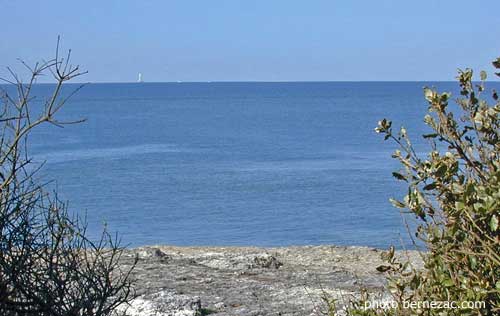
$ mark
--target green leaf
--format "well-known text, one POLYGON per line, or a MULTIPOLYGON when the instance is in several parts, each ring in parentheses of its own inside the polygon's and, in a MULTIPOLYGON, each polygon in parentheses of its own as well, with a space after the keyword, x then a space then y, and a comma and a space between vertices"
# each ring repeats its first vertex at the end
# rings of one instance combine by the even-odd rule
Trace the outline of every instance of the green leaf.
POLYGON ((432 190, 436 188, 437 186, 438 185, 434 182, 432 183, 431 183, 423 187, 423 190, 432 190))
POLYGON ((459 201, 455 202, 455 208, 460 211, 464 209, 465 205, 463 202, 459 201))
POLYGON ((447 166, 445 164, 441 164, 437 169, 435 173, 436 176, 439 177, 443 177, 445 174, 447 170, 447 166))
POLYGON ((427 101, 432 102, 433 99, 435 95, 435 93, 432 89, 428 88, 424 88, 424 95, 427 101))
POLYGON ((392 203, 392 204, 394 207, 399 208, 404 208, 406 207, 405 204, 397 200, 391 198, 391 199, 388 200, 392 203))
POLYGON ((487 74, 484 70, 480 72, 480 77, 481 81, 483 81, 487 79, 487 74))
POLYGON ((498 228, 499 221, 497 216, 495 215, 493 215, 490 220, 490 223, 489 223, 491 231, 495 233, 498 228))
POLYGON ((382 265, 380 266, 379 266, 375 269, 380 272, 385 272, 391 269, 391 267, 390 266, 382 265))
POLYGON ((407 181, 406 177, 401 174, 397 172, 392 172, 393 177, 394 177, 399 180, 406 181, 407 181))
POLYGON ((431 133, 433 134, 425 134, 424 133, 423 138, 427 139, 430 138, 435 138, 440 135, 436 133, 431 133))
POLYGON ((446 279, 441 283, 446 287, 450 287, 454 286, 454 282, 450 279, 446 279))
POLYGON ((500 69, 500 57, 498 58, 494 61, 492 63, 495 68, 500 69))
POLYGON ((475 256, 471 256, 470 258, 469 256, 470 265, 472 269, 476 269, 477 265, 477 260, 475 256))

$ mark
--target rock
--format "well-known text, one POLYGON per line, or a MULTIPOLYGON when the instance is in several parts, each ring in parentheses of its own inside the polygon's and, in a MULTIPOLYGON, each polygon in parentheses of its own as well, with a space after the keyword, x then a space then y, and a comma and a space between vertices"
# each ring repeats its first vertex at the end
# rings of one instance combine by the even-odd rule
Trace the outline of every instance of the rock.
POLYGON ((278 269, 284 264, 275 257, 270 255, 265 255, 263 256, 256 256, 254 259, 254 263, 256 267, 265 268, 271 268, 278 269))
POLYGON ((138 259, 141 260, 158 260, 164 263, 171 259, 171 256, 167 255, 168 254, 164 252, 158 248, 142 247, 143 248, 138 248, 135 253, 138 259))
POLYGON ((162 263, 168 263, 168 261, 172 258, 165 253, 159 249, 155 249, 154 254, 153 254, 155 258, 159 259, 162 263))
POLYGON ((166 254, 159 249, 155 249, 154 252, 154 256, 157 257, 162 258, 167 256, 166 254))
POLYGON ((176 294, 174 292, 166 291, 162 291, 153 294, 141 296, 131 301, 129 306, 120 306, 119 312, 125 312, 125 315, 130 316, 196 316, 200 314, 201 310, 201 302, 199 297, 176 294))
MULTIPOLYGON (((276 315, 290 316, 318 314, 317 310, 324 310, 323 296, 343 302, 356 295, 364 286, 372 293, 383 293, 386 283, 385 274, 377 271, 377 267, 384 264, 379 252, 367 247, 309 246, 299 247, 260 248, 254 247, 188 247, 157 246, 126 250, 131 254, 122 256, 124 266, 131 266, 137 253, 141 258, 132 274, 139 297, 133 301, 128 314, 132 316, 176 316, 201 315, 228 316, 276 315), (167 257, 168 264, 163 263, 167 257)), ((423 266, 420 256, 416 251, 401 252, 397 250, 396 255, 404 260, 408 257, 414 267, 419 268, 423 266)))

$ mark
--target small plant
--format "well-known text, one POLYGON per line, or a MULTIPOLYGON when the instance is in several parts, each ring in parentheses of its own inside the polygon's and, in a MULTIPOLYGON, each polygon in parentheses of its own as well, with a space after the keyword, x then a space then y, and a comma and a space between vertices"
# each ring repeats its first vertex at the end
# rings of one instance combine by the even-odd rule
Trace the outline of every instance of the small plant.
POLYGON ((11 70, 12 80, 4 79, 16 90, 13 94, 3 91, 1 97, 2 107, 0 114, 0 315, 18 316, 38 315, 43 316, 100 316, 111 315, 117 306, 127 302, 134 294, 129 275, 132 269, 122 270, 118 263, 123 251, 116 238, 104 231, 99 241, 92 241, 86 235, 86 225, 76 218, 69 215, 66 205, 58 199, 57 194, 50 194, 36 179, 37 167, 32 163, 29 153, 28 137, 33 130, 44 123, 60 126, 77 122, 60 122, 56 116, 68 99, 60 96, 63 84, 82 74, 77 67, 69 64, 70 53, 64 58, 60 58, 57 48, 55 59, 30 67, 23 63, 32 74, 25 84, 11 70), (41 106, 34 99, 31 92, 39 77, 47 74, 53 76, 56 82, 51 95, 41 106))

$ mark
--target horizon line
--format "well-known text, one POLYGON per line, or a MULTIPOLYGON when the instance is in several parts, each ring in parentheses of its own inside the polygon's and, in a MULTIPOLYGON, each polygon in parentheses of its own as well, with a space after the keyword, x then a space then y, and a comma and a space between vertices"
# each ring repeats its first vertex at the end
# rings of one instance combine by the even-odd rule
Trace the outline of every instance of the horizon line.
MULTIPOLYGON (((205 84, 216 83, 398 83, 403 82, 407 83, 430 82, 457 82, 457 80, 431 80, 425 79, 427 80, 273 80, 234 80, 236 81, 228 80, 198 81, 145 81, 141 82, 133 81, 82 81, 68 82, 64 84, 155 84, 166 83, 170 84, 195 83, 201 83, 205 84)), ((54 84, 57 82, 41 82, 36 84, 54 84)), ((487 80, 486 83, 491 82, 500 82, 500 78, 496 80, 487 80)), ((9 83, 0 83, 0 85, 9 85, 9 83)), ((476 80, 475 82, 480 82, 480 80, 476 80)))

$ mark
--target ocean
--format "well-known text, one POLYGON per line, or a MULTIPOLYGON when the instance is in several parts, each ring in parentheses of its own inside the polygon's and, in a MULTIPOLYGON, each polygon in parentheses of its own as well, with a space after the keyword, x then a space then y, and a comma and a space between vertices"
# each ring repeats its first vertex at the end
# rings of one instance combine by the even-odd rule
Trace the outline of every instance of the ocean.
MULTIPOLYGON (((401 197, 405 190, 404 184, 395 180, 390 173, 399 167, 390 156, 396 146, 373 132, 378 120, 386 117, 407 128, 419 151, 425 151, 425 142, 419 135, 428 131, 423 122, 427 106, 421 88, 433 85, 444 91, 456 91, 456 84, 449 82, 353 82, 215 83, 167 83, 89 84, 73 97, 60 114, 59 120, 87 119, 84 123, 59 128, 51 125, 40 127, 30 138, 32 156, 36 163, 46 162, 41 177, 59 192, 59 197, 68 201, 70 210, 87 218, 90 236, 96 236, 106 223, 108 231, 119 233, 125 246, 161 244, 178 245, 229 245, 276 246, 333 244, 342 245, 362 245, 385 248, 392 244, 401 247, 410 245, 401 214, 388 201, 390 197, 401 197)), ((39 84, 34 91, 42 100, 51 87, 39 84)), ((65 94, 77 86, 67 85, 65 94)))

